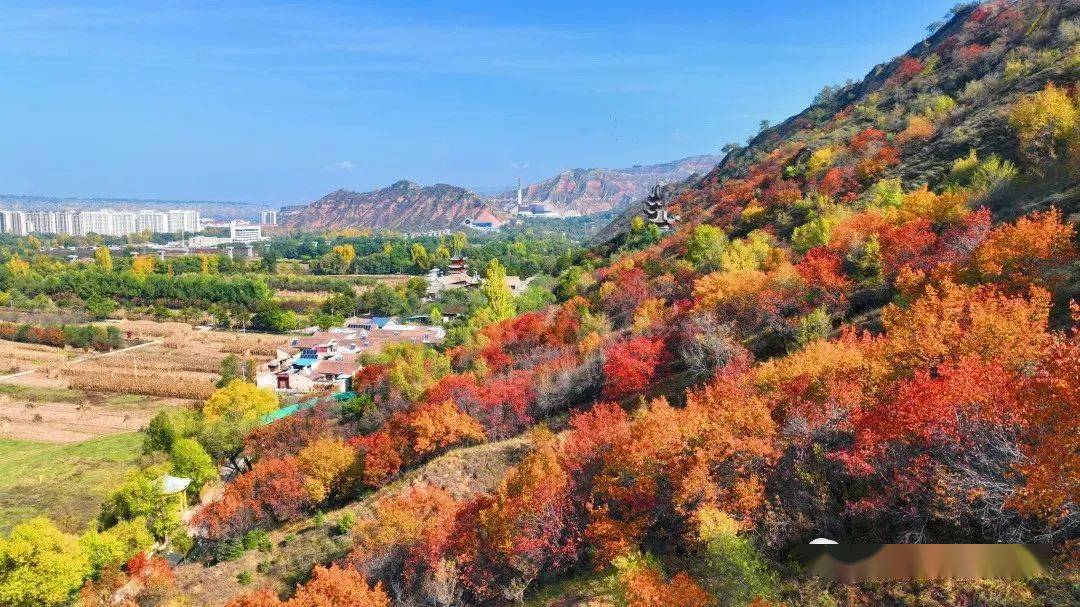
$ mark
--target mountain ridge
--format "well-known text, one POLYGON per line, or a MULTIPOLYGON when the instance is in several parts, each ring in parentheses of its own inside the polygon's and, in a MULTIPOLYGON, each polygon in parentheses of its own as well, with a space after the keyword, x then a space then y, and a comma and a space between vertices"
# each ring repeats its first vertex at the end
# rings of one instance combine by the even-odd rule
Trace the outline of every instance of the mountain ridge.
MULTIPOLYGON (((517 214, 517 189, 510 189, 488 196, 477 193, 473 189, 444 183, 423 186, 408 179, 401 179, 385 187, 363 192, 340 188, 311 203, 281 207, 281 226, 299 229, 322 229, 361 228, 416 232, 461 228, 486 209, 505 216, 517 214)), ((642 164, 622 169, 592 168, 567 169, 552 177, 522 187, 523 203, 527 206, 539 205, 550 211, 562 214, 595 214, 621 208, 642 195, 655 184, 681 180, 712 168, 721 157, 712 155, 696 155, 658 164, 642 164)))

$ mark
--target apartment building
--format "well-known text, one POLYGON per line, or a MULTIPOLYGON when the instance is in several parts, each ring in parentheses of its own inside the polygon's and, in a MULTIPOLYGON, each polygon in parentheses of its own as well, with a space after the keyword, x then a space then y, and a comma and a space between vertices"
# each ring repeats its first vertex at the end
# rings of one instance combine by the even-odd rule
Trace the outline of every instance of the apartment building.
POLYGON ((136 227, 138 232, 165 233, 170 232, 169 227, 169 213, 161 211, 146 210, 142 210, 138 212, 136 219, 136 227))
POLYGON ((188 210, 170 210, 167 212, 168 218, 168 232, 176 233, 179 232, 187 232, 192 233, 200 231, 200 215, 198 211, 188 210))
POLYGON ((157 211, 153 210, 126 211, 122 210, 102 209, 78 211, 65 210, 59 211, 22 211, 8 210, 0 211, 0 232, 22 235, 34 233, 84 236, 91 233, 107 236, 120 237, 139 232, 164 233, 186 232, 193 233, 200 231, 200 215, 198 211, 186 210, 157 211))

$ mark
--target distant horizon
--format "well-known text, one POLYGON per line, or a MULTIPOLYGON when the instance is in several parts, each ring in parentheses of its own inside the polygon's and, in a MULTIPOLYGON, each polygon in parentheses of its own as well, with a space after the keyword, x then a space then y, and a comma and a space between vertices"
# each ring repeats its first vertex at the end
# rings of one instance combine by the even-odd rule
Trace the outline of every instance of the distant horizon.
POLYGON ((845 0, 810 6, 790 0, 712 5, 628 2, 617 5, 559 2, 520 6, 476 2, 445 4, 405 0, 390 6, 332 0, 321 4, 240 1, 224 5, 184 2, 152 7, 116 1, 63 0, 47 6, 19 1, 0 8, 0 76, 13 85, 0 100, 8 140, 19 144, 0 149, 0 189, 51 198, 235 201, 276 207, 303 204, 337 189, 369 191, 404 178, 420 183, 445 183, 489 191, 517 180, 533 183, 569 168, 626 167, 718 152, 728 142, 745 142, 763 120, 779 122, 803 109, 823 86, 861 78, 882 60, 902 54, 948 11, 954 0, 864 2, 845 0), (867 28, 873 22, 888 22, 889 28, 867 28), (829 32, 827 44, 816 33, 829 32))

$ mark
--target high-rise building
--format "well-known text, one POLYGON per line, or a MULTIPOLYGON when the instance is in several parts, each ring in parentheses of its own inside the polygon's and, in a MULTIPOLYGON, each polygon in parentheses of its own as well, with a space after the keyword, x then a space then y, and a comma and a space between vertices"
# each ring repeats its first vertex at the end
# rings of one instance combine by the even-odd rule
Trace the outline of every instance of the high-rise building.
POLYGON ((180 210, 166 212, 151 210, 130 211, 103 209, 79 211, 64 210, 58 211, 20 211, 10 210, 0 211, 0 232, 25 235, 35 232, 45 234, 75 235, 84 236, 92 233, 104 236, 120 237, 143 231, 149 231, 153 233, 184 232, 198 233, 200 226, 200 216, 198 211, 180 210))
POLYGON ((0 232, 23 236, 30 234, 33 228, 33 222, 28 218, 27 213, 15 210, 2 210, 0 213, 0 232))
POLYGON ((45 234, 57 234, 56 217, 56 213, 52 211, 30 211, 25 214, 27 219, 32 225, 29 231, 45 234))
POLYGON ((200 215, 198 211, 188 210, 168 210, 168 231, 173 233, 180 232, 187 232, 192 233, 200 231, 200 215))
POLYGON ((115 211, 113 215, 113 236, 126 236, 135 233, 139 231, 137 227, 137 216, 135 212, 129 211, 115 211))
POLYGON ((102 210, 100 211, 82 211, 78 214, 80 218, 79 225, 78 235, 83 236, 90 234, 107 235, 113 235, 113 211, 109 210, 102 210))
POLYGON ((24 236, 30 234, 32 230, 32 223, 28 218, 26 213, 21 211, 13 210, 5 212, 5 232, 14 234, 18 236, 24 236))
POLYGON ((266 210, 261 212, 261 223, 264 225, 277 225, 278 219, 278 212, 275 210, 266 210))
POLYGON ((136 225, 137 231, 142 232, 147 231, 153 233, 169 233, 169 214, 161 211, 147 210, 140 210, 136 218, 136 225))
POLYGON ((74 235, 78 233, 78 220, 79 216, 78 212, 74 212, 69 210, 55 212, 55 218, 56 233, 63 235, 74 235))

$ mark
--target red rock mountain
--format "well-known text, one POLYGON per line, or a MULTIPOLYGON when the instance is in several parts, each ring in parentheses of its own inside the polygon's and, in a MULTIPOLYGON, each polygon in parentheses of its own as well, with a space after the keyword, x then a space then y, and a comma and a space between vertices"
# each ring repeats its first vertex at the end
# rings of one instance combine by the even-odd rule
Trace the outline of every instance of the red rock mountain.
MULTIPOLYGON (((654 184, 680 182, 695 174, 702 175, 708 172, 721 160, 721 156, 699 155, 661 164, 635 166, 622 169, 570 169, 543 181, 530 184, 523 189, 523 202, 527 205, 538 204, 555 211, 575 211, 585 214, 595 213, 624 208, 634 200, 642 198, 654 184)), ((510 190, 492 197, 498 206, 505 208, 516 205, 517 190, 510 190)))
POLYGON ((358 228, 383 229, 405 232, 417 232, 462 227, 466 221, 478 217, 487 207, 487 201, 479 195, 466 189, 441 183, 425 187, 406 180, 401 180, 384 189, 361 193, 345 190, 335 191, 308 205, 282 208, 280 219, 281 226, 303 229, 325 229, 358 228))

